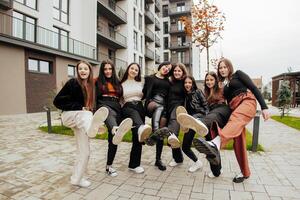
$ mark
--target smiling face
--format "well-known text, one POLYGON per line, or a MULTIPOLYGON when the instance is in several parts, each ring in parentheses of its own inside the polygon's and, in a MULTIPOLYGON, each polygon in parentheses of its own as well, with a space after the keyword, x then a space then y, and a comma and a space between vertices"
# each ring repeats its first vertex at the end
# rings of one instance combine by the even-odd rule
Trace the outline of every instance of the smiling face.
POLYGON ((220 75, 224 78, 228 78, 229 74, 229 68, 223 61, 221 62, 220 63, 218 69, 220 75))
POLYGON ((181 80, 183 76, 183 72, 181 68, 178 66, 177 65, 174 69, 173 74, 175 79, 177 80, 181 80))
POLYGON ((84 63, 80 63, 78 67, 78 74, 81 79, 84 80, 88 79, 88 78, 90 74, 90 70, 88 65, 84 63))
POLYGON ((172 65, 170 64, 166 65, 163 65, 160 69, 159 71, 161 75, 165 76, 166 75, 169 73, 172 67, 172 65))
POLYGON ((207 75, 205 81, 206 86, 210 89, 214 87, 216 83, 216 79, 211 75, 207 75))
POLYGON ((128 78, 131 79, 136 79, 134 78, 138 75, 139 71, 139 67, 135 64, 133 64, 129 67, 128 72, 128 78))
POLYGON ((112 66, 109 64, 105 64, 104 69, 104 76, 107 78, 111 78, 112 76, 112 66))
POLYGON ((184 82, 184 85, 185 89, 188 93, 192 91, 193 83, 191 79, 190 78, 186 78, 184 82))

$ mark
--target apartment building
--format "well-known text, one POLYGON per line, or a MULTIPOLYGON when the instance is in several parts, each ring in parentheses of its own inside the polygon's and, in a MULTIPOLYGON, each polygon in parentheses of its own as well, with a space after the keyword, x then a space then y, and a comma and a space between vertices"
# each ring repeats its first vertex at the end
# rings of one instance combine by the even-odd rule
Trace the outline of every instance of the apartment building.
POLYGON ((0 85, 1 98, 0 109, 0 114, 10 114, 42 111, 44 105, 50 105, 53 97, 56 92, 69 78, 75 76, 75 64, 82 59, 87 60, 95 66, 99 65, 97 58, 97 37, 96 33, 97 1, 44 0, 0 0, 0 58, 1 62, 0 85))
POLYGON ((163 29, 163 33, 162 37, 163 41, 163 56, 164 60, 169 60, 173 63, 180 62, 186 65, 189 72, 191 74, 195 77, 196 81, 200 79, 200 53, 199 49, 196 45, 192 43, 192 38, 189 36, 187 36, 184 30, 184 25, 179 19, 183 16, 191 17, 191 8, 193 4, 193 0, 162 0, 162 11, 163 29))

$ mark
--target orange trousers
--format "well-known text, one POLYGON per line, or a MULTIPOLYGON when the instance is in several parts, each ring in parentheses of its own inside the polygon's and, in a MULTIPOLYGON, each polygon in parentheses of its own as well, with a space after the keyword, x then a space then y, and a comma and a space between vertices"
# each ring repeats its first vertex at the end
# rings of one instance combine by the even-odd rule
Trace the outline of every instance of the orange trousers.
POLYGON ((255 117, 256 111, 256 107, 257 105, 255 96, 251 92, 247 92, 239 95, 233 98, 229 105, 232 110, 232 113, 226 125, 222 129, 218 127, 218 133, 221 138, 221 146, 224 147, 231 138, 234 141, 233 145, 234 151, 241 171, 244 176, 249 177, 250 175, 250 171, 248 161, 246 145, 246 125, 255 117))

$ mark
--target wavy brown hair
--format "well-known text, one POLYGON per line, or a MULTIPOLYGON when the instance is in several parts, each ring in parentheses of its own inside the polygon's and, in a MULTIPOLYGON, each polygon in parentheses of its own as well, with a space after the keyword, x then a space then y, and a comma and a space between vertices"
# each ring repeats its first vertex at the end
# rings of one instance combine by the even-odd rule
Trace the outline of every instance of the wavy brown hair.
POLYGON ((82 60, 76 64, 77 80, 79 84, 81 87, 83 93, 85 106, 86 107, 90 110, 92 111, 94 107, 95 93, 94 88, 93 71, 92 66, 89 62, 82 60), (81 78, 78 71, 79 70, 79 66, 80 64, 84 64, 88 66, 90 71, 86 84, 81 78))
POLYGON ((172 68, 170 72, 171 76, 170 78, 172 83, 173 82, 177 79, 174 77, 174 71, 176 67, 179 67, 183 72, 183 76, 182 74, 181 80, 184 80, 187 75, 188 75, 187 72, 186 66, 182 63, 177 63, 173 65, 172 64, 172 68))
POLYGON ((225 79, 224 76, 223 78, 219 72, 219 68, 221 63, 223 62, 227 67, 229 71, 228 78, 230 80, 234 71, 233 66, 230 60, 226 58, 221 58, 219 62, 218 61, 217 70, 217 74, 219 78, 219 79, 222 83, 225 79))
POLYGON ((204 84, 205 82, 204 87, 204 91, 206 98, 209 103, 214 101, 220 98, 220 93, 222 92, 221 88, 220 88, 218 83, 219 83, 218 75, 215 72, 211 71, 209 72, 205 75, 204 84), (214 77, 215 81, 215 85, 211 89, 207 87, 206 83, 206 79, 209 74, 210 76, 214 77))

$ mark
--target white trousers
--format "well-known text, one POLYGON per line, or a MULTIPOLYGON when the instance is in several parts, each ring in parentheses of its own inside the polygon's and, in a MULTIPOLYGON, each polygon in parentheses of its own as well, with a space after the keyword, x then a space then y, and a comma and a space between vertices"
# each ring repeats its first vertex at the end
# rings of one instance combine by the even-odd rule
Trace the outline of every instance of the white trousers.
POLYGON ((89 138, 87 135, 87 132, 91 124, 92 119, 93 117, 93 113, 89 111, 64 111, 62 114, 62 121, 64 126, 71 128, 74 132, 75 138, 76 138, 77 148, 77 153, 76 157, 77 157, 75 164, 73 173, 71 179, 76 182, 79 183, 82 178, 85 171, 86 171, 90 153, 89 138))

